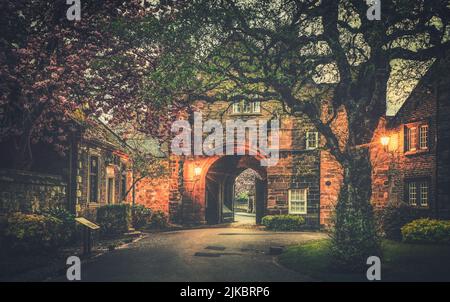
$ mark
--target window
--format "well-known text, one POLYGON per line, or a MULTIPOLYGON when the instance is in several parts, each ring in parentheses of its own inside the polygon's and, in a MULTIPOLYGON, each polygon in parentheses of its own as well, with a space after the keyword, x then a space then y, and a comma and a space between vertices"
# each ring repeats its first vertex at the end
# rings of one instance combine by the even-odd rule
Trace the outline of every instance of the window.
POLYGON ((421 150, 428 149, 428 125, 421 125, 419 129, 419 147, 421 150))
POLYGON ((428 183, 424 182, 420 184, 420 205, 423 206, 428 206, 428 192, 429 188, 428 187, 428 183))
POLYGON ((109 204, 113 204, 114 202, 114 178, 110 177, 108 178, 107 179, 107 203, 109 204))
POLYGON ((252 109, 254 113, 260 113, 260 102, 258 101, 256 101, 252 103, 253 107, 253 109, 252 109))
POLYGON ((315 149, 318 147, 318 143, 319 139, 318 132, 314 131, 308 131, 306 134, 306 149, 311 150, 311 149, 315 149))
POLYGON ((243 104, 243 112, 246 113, 251 113, 252 111, 252 104, 246 101, 244 101, 243 104))
POLYGON ((307 189, 291 189, 288 191, 289 207, 289 213, 292 214, 306 214, 307 212, 307 189))
POLYGON ((260 113, 261 107, 260 102, 258 101, 251 102, 244 100, 232 104, 232 113, 235 114, 240 114, 244 113, 245 114, 260 113))
POLYGON ((409 196, 408 200, 410 205, 416 206, 417 204, 417 186, 415 182, 411 182, 410 184, 409 182, 408 188, 409 196))
POLYGON ((122 200, 125 200, 127 191, 127 176, 125 170, 121 176, 121 196, 122 200))
POLYGON ((419 123, 410 124, 405 126, 405 152, 415 152, 424 151, 428 150, 429 146, 429 127, 427 124, 419 123))
POLYGON ((427 207, 429 204, 429 181, 427 180, 412 180, 407 182, 407 186, 406 193, 407 194, 406 198, 408 202, 411 206, 418 206, 427 207))
POLYGON ((90 157, 89 166, 89 202, 98 202, 98 182, 99 172, 99 158, 96 156, 92 156, 90 157))
POLYGON ((242 112, 240 110, 241 108, 240 103, 233 103, 233 113, 238 113, 242 112))
POLYGON ((407 127, 406 130, 406 151, 415 151, 416 149, 416 127, 407 127))

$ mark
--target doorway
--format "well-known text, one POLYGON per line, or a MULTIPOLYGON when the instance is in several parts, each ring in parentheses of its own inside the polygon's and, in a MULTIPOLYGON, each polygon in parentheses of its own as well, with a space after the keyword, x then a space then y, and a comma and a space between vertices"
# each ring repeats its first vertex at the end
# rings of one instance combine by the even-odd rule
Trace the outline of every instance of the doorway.
POLYGON ((260 161, 251 156, 223 156, 214 163, 209 169, 206 175, 205 190, 205 199, 206 203, 205 212, 205 219, 208 224, 213 224, 233 222, 240 222, 244 224, 260 224, 262 218, 265 214, 267 193, 267 182, 265 168, 260 166, 260 161))

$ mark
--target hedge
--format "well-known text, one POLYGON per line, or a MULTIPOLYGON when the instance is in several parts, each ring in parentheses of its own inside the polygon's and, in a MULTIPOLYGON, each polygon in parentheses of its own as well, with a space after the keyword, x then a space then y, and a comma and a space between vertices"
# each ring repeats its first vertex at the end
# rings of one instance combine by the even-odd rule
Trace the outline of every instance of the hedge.
POLYGON ((300 230, 304 227, 305 223, 305 219, 301 216, 293 215, 269 215, 262 218, 262 223, 266 228, 270 230, 281 231, 293 231, 300 230))
POLYGON ((167 227, 168 225, 168 218, 166 214, 164 212, 160 211, 156 211, 152 214, 151 219, 149 224, 149 228, 154 229, 163 229, 167 227))
POLYGON ((67 234, 65 231, 63 222, 59 219, 52 216, 33 214, 14 213, 7 218, 7 225, 4 231, 4 243, 10 251, 18 253, 41 252, 53 251, 68 241, 67 234))
POLYGON ((128 231, 131 224, 131 209, 129 205, 123 204, 117 204, 115 205, 108 205, 102 206, 97 209, 97 223, 101 226, 100 230, 102 235, 110 236, 124 233, 128 231))
POLYGON ((398 203, 390 203, 385 207, 381 209, 376 210, 375 215, 379 229, 381 235, 388 239, 400 241, 402 240, 402 236, 401 229, 404 225, 414 220, 422 218, 424 213, 420 209, 416 209, 403 202, 398 203))
POLYGON ((150 209, 142 205, 137 205, 132 207, 132 224, 134 228, 139 229, 147 227, 151 222, 152 212, 150 209))
POLYGON ((411 243, 443 243, 450 244, 450 221, 438 220, 430 219, 426 218, 422 219, 415 220, 405 225, 401 229, 402 234, 403 238, 403 241, 411 243))

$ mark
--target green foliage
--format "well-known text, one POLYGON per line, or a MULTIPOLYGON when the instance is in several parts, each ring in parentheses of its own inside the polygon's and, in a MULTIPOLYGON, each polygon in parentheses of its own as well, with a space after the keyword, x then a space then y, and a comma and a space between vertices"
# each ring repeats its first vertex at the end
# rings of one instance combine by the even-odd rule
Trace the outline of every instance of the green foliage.
POLYGON ((117 204, 113 205, 107 205, 97 208, 97 222, 101 227, 101 234, 108 236, 121 234, 127 232, 131 224, 131 213, 129 205, 123 204, 117 204))
POLYGON ((249 196, 247 192, 243 192, 239 193, 236 199, 236 201, 237 201, 241 203, 247 202, 249 198, 249 196))
POLYGON ((77 231, 76 226, 75 215, 69 212, 66 208, 62 207, 54 207, 43 210, 41 214, 49 217, 53 217, 61 220, 64 231, 64 243, 72 242, 76 239, 77 231))
POLYGON ((269 215, 262 218, 262 223, 266 228, 270 230, 281 231, 295 231, 300 230, 304 227, 305 223, 305 219, 301 216, 293 215, 269 215))
POLYGON ((402 238, 401 227, 410 222, 421 217, 420 213, 421 212, 405 203, 401 202, 402 203, 390 203, 385 207, 377 211, 375 216, 377 221, 380 233, 386 238, 388 239, 400 241, 402 238))
POLYGON ((139 229, 144 228, 150 224, 152 215, 152 211, 148 208, 142 205, 136 205, 131 208, 132 213, 132 224, 134 228, 139 229))
POLYGON ((149 228, 154 229, 162 229, 167 228, 168 224, 168 218, 166 214, 164 212, 160 211, 156 211, 152 214, 150 224, 149 223, 149 228))
MULTIPOLYGON (((331 252, 333 256, 335 266, 342 271, 361 272, 365 270, 367 258, 371 256, 381 256, 381 248, 374 217, 372 206, 370 203, 370 175, 368 178, 365 172, 355 174, 350 180, 344 178, 344 183, 341 189, 338 202, 334 214, 334 224, 331 236, 332 242, 331 252)), ((359 165, 357 169, 365 169, 364 161, 358 161, 359 165)))
POLYGON ((8 217, 7 224, 5 231, 5 242, 10 251, 18 253, 41 252, 53 251, 58 247, 65 243, 67 239, 64 230, 63 222, 59 219, 51 216, 32 214, 14 213, 8 217))
POLYGON ((415 220, 405 225, 401 229, 401 231, 404 241, 410 243, 443 243, 450 244, 450 221, 436 220, 425 218, 415 220))

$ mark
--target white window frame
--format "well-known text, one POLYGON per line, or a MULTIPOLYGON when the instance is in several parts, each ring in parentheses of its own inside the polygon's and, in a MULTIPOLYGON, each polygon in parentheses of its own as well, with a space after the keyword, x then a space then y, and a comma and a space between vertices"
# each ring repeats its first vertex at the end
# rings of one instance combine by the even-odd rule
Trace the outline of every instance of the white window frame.
POLYGON ((424 150, 428 149, 428 142, 429 130, 429 126, 426 124, 419 126, 419 149, 424 150))
POLYGON ((239 114, 240 112, 241 114, 241 106, 240 102, 235 102, 234 104, 233 102, 232 109, 233 113, 239 114))
POLYGON ((307 214, 308 196, 308 189, 289 189, 288 192, 288 208, 289 214, 307 214), (301 209, 293 209, 293 205, 292 204, 296 202, 300 203, 304 203, 303 209, 301 205, 298 207, 301 209), (295 191, 298 191, 299 200, 293 200, 293 199, 295 195, 295 191))
POLYGON ((420 182, 419 185, 420 202, 420 206, 425 207, 427 207, 429 203, 429 187, 428 182, 420 182))
POLYGON ((252 109, 253 113, 260 113, 261 111, 260 101, 253 101, 252 104, 252 109))
POLYGON ((408 203, 413 206, 417 206, 418 195, 417 194, 417 182, 413 181, 412 181, 408 183, 408 203), (412 198, 413 197, 415 198, 412 198))
POLYGON ((242 102, 242 112, 245 113, 252 113, 253 107, 252 103, 248 101, 244 100, 242 102))
POLYGON ((319 133, 316 131, 307 131, 306 134, 306 149, 309 150, 313 150, 318 148, 319 140, 319 133), (310 135, 314 135, 315 144, 313 145, 311 145, 310 140, 310 135))
POLYGON ((417 126, 413 126, 409 127, 407 125, 406 129, 407 141, 407 152, 412 152, 417 150, 417 126))

